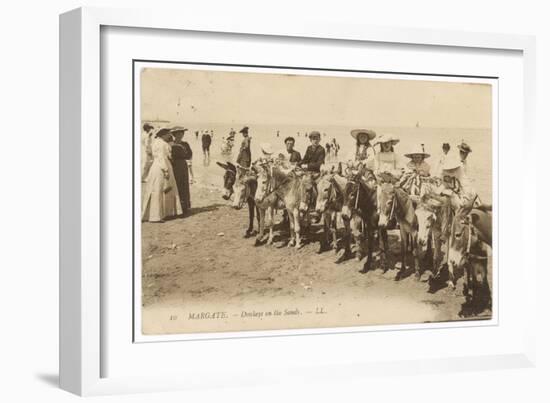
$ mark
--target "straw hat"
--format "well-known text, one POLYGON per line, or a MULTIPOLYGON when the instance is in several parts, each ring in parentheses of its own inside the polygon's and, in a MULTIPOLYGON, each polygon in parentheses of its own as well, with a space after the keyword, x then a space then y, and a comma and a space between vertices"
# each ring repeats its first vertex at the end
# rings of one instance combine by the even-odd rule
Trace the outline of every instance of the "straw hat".
POLYGON ((462 143, 457 146, 460 151, 467 153, 471 153, 472 151, 471 147, 466 143, 464 141, 460 142, 462 143))
POLYGON ((400 140, 393 135, 394 134, 385 133, 380 136, 377 141, 376 144, 381 144, 391 142, 392 146, 396 145, 400 140))
POLYGON ((238 132, 243 133, 248 133, 249 129, 249 127, 247 126, 244 127, 238 132))
POLYGON ((170 130, 171 133, 180 132, 184 132, 184 133, 189 130, 188 129, 184 127, 180 126, 176 126, 171 129, 170 130))
POLYGON ((424 150, 424 149, 423 145, 419 145, 415 147, 412 152, 405 154, 406 157, 411 158, 415 155, 420 155, 426 158, 430 157, 430 154, 426 153, 424 150))
POLYGON ((261 143, 260 146, 262 153, 263 153, 267 155, 272 155, 274 152, 270 143, 261 143))
POLYGON ((355 139, 357 139, 358 135, 362 133, 367 135, 369 140, 371 140, 375 138, 376 136, 376 132, 372 130, 366 129, 353 129, 350 134, 355 139))

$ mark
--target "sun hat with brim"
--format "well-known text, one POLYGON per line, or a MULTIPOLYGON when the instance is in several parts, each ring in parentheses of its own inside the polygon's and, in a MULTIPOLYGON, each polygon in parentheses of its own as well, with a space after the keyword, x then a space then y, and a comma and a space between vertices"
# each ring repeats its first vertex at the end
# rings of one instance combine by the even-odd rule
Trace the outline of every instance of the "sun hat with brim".
POLYGON ((392 145, 396 145, 400 140, 393 135, 391 134, 382 134, 378 139, 376 143, 377 144, 382 144, 391 142, 392 145))
POLYGON ((262 143, 260 146, 262 153, 266 154, 267 155, 272 155, 274 152, 270 143, 262 143))
POLYGON ((463 142, 457 146, 459 150, 467 153, 471 153, 472 151, 471 147, 467 144, 467 143, 463 142))
POLYGON ((160 137, 167 134, 171 134, 170 133, 171 130, 167 128, 161 128, 155 135, 155 137, 160 137))
POLYGON ((450 158, 445 158, 445 159, 441 167, 442 171, 453 171, 462 166, 462 164, 461 160, 457 157, 448 157, 450 158))
POLYGON ((355 129, 350 132, 351 136, 355 139, 362 133, 367 135, 369 140, 371 140, 375 138, 376 136, 376 132, 372 130, 366 129, 355 129))
POLYGON ((412 152, 405 154, 406 157, 411 158, 415 155, 420 155, 426 158, 430 157, 430 154, 426 153, 423 148, 422 146, 417 146, 416 148, 412 150, 412 152))
POLYGON ((247 126, 244 127, 238 132, 243 133, 248 133, 249 129, 249 127, 247 126))

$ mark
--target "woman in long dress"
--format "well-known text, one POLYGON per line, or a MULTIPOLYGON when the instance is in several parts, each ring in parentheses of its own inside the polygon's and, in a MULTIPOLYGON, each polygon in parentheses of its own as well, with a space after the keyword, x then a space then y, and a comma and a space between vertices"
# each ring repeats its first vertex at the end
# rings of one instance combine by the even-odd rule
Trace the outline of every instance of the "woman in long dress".
POLYGON ((145 182, 147 176, 152 162, 152 149, 151 151, 152 136, 154 128, 150 124, 146 123, 143 126, 143 130, 141 136, 141 168, 142 182, 145 182))
POLYGON ((182 214, 178 191, 171 162, 172 148, 168 142, 171 137, 170 129, 160 129, 152 143, 152 149, 153 161, 147 177, 146 186, 142 202, 142 221, 157 222, 162 222, 167 218, 176 216, 182 214))
POLYGON ((193 178, 191 163, 192 157, 192 151, 188 143, 182 140, 183 137, 187 129, 181 128, 175 128, 170 132, 174 135, 175 141, 172 145, 172 162, 182 210, 184 215, 191 207, 190 192, 190 182, 193 178))

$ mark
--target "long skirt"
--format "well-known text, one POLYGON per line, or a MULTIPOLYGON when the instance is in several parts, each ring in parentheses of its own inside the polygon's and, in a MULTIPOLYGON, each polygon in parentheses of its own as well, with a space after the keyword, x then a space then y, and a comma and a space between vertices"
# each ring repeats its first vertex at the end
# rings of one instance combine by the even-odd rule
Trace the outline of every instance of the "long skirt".
POLYGON ((178 190, 181 208, 184 213, 191 207, 190 193, 189 172, 187 161, 182 159, 174 160, 173 166, 174 174, 178 190))
POLYGON ((145 185, 145 189, 142 200, 142 221, 156 222, 160 222, 167 218, 176 216, 182 214, 182 211, 177 186, 173 170, 169 161, 167 163, 170 178, 166 180, 159 163, 153 160, 145 185))

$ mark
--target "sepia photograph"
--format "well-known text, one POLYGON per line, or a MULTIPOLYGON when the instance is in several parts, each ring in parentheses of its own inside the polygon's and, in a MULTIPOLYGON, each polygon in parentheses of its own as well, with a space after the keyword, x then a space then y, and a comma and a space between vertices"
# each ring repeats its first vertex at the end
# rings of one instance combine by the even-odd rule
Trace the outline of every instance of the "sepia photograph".
POLYGON ((493 154, 496 140, 494 93, 496 80, 472 77, 440 77, 358 72, 208 66, 146 63, 134 77, 134 220, 136 313, 141 327, 136 331, 145 336, 273 330, 359 327, 492 320, 494 287, 492 202, 496 196, 493 154))

